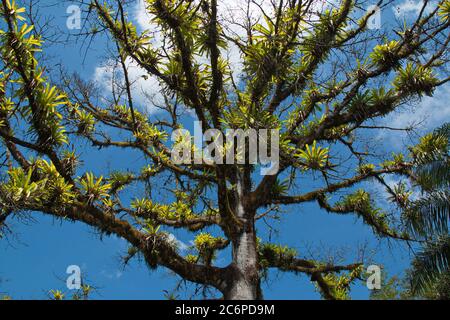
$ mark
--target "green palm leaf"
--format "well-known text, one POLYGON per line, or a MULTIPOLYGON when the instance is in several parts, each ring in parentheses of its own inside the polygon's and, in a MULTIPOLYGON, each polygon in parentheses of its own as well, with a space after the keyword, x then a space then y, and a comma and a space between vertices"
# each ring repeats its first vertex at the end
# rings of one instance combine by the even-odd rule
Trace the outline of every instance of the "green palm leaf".
POLYGON ((428 244, 416 257, 413 262, 413 266, 410 275, 412 291, 419 294, 423 293, 432 286, 433 286, 442 274, 448 272, 450 257, 450 239, 449 235, 445 235, 434 242, 428 244))
POLYGON ((427 238, 434 234, 444 234, 448 232, 448 222, 450 218, 450 192, 447 190, 437 190, 429 193, 425 196, 416 201, 412 202, 404 214, 405 222, 411 233, 415 234, 415 235, 427 238))

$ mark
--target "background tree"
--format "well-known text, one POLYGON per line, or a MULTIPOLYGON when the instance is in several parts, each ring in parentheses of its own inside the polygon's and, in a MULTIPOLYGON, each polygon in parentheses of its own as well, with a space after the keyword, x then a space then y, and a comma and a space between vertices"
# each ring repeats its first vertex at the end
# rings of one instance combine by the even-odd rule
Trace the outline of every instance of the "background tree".
POLYGON ((448 228, 450 200, 448 191, 449 185, 449 149, 450 127, 448 123, 422 138, 421 144, 411 149, 415 164, 410 177, 413 186, 420 188, 420 195, 415 199, 410 199, 413 192, 408 189, 405 184, 400 184, 395 188, 391 188, 392 198, 403 210, 402 218, 412 234, 418 239, 423 239, 423 248, 416 254, 411 267, 406 273, 406 277, 402 279, 395 277, 385 280, 381 290, 375 292, 370 296, 375 299, 450 299, 450 293, 449 246, 450 242, 448 228), (431 145, 435 146, 431 148, 423 148, 431 145))
MULTIPOLYGON (((409 240, 410 236, 398 224, 399 220, 379 209, 369 191, 355 188, 372 179, 386 185, 384 177, 390 174, 411 176, 415 154, 397 154, 385 161, 361 149, 361 131, 381 129, 373 123, 377 118, 386 117, 394 110, 425 95, 432 95, 435 89, 449 81, 447 71, 450 16, 450 1, 425 2, 416 22, 379 37, 366 28, 373 11, 358 17, 358 1, 346 0, 327 10, 318 10, 316 1, 280 0, 261 5, 253 1, 229 22, 223 18, 224 3, 216 1, 146 0, 146 8, 154 28, 140 33, 128 19, 125 2, 90 2, 86 10, 98 16, 93 33, 108 33, 116 51, 115 60, 123 75, 112 87, 112 98, 95 99, 93 87, 76 77, 67 77, 59 87, 51 85, 37 59, 42 42, 25 19, 25 10, 10 0, 2 0, 0 104, 0 134, 4 147, 4 179, 0 186, 0 221, 3 226, 11 216, 39 212, 62 219, 83 222, 108 235, 113 234, 128 241, 130 245, 128 260, 140 253, 151 268, 166 267, 187 281, 217 289, 227 299, 262 299, 261 280, 270 268, 308 275, 326 299, 347 299, 352 281, 361 277, 363 260, 349 265, 336 265, 329 261, 316 261, 299 257, 295 250, 271 243, 256 231, 256 223, 281 207, 314 201, 328 213, 358 216, 381 237, 409 240), (174 129, 183 127, 182 115, 187 110, 202 123, 204 130, 214 128, 223 132, 228 128, 280 129, 281 167, 277 175, 260 177, 255 165, 173 164, 168 137, 174 129), (132 167, 112 172, 107 176, 96 176, 80 163, 76 148, 83 139, 100 151, 109 148, 122 152, 139 152, 146 158, 146 164, 140 171, 132 167), (130 62, 137 66, 160 84, 165 116, 159 119, 139 111, 133 99, 130 62), (182 228, 195 233, 196 255, 183 256, 168 232, 172 228, 182 228), (243 61, 243 73, 236 76, 225 53, 227 46, 237 46, 243 61), (230 264, 225 267, 216 266, 214 258, 217 252, 231 247, 230 264), (129 194, 132 185, 144 186, 146 193, 142 196, 129 194), (264 19, 255 21, 251 10, 260 10, 264 19), (301 184, 304 177, 315 177, 314 184, 301 184), (164 185, 171 192, 148 187, 153 184, 164 185)), ((432 150, 437 147, 425 140, 418 146, 432 150)), ((379 1, 379 7, 389 2, 379 1)))
POLYGON ((419 199, 403 203, 404 213, 404 219, 411 232, 418 238, 424 239, 425 243, 423 250, 417 254, 413 262, 412 267, 408 275, 411 282, 411 291, 415 294, 425 294, 431 291, 437 299, 450 299, 449 265, 450 257, 450 240, 448 226, 450 208, 449 179, 450 170, 449 153, 450 125, 447 123, 433 133, 422 138, 422 145, 435 145, 430 149, 424 148, 420 145, 412 150, 415 157, 416 166, 413 171, 413 182, 423 190, 419 199))

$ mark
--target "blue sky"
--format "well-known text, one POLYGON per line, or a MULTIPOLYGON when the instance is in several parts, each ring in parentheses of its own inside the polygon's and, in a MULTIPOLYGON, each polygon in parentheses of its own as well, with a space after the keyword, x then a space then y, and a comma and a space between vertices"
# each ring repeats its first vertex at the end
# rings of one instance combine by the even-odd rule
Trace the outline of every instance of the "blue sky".
MULTIPOLYGON (((0 285, 0 293, 4 292, 17 299, 45 299, 49 289, 59 289, 70 294, 65 288, 66 268, 70 265, 79 265, 87 282, 97 288, 92 297, 99 299, 160 299, 164 297, 163 290, 172 290, 179 280, 167 270, 150 271, 143 263, 135 260, 123 270, 120 263, 120 256, 126 253, 127 245, 123 240, 113 237, 100 237, 94 230, 78 223, 64 223, 34 213, 31 220, 10 219, 9 224, 15 234, 0 241, 0 278, 4 280, 0 285)), ((353 216, 338 216, 325 213, 313 204, 290 207, 280 222, 274 224, 281 232, 273 235, 272 241, 298 249, 300 255, 308 257, 312 253, 316 256, 327 257, 330 252, 341 252, 345 262, 351 262, 359 248, 365 248, 373 263, 383 265, 391 275, 399 274, 409 265, 410 253, 406 245, 397 242, 377 239, 369 227, 364 225, 353 216)), ((68 71, 77 72, 85 79, 103 81, 109 77, 104 67, 106 39, 99 36, 90 46, 85 59, 86 46, 82 46, 82 42, 71 41, 65 44, 47 44, 45 51, 51 58, 46 63, 51 67, 61 63, 68 71)), ((392 126, 401 127, 415 120, 427 119, 420 127, 423 132, 432 129, 450 118, 448 102, 450 91, 448 86, 437 91, 435 98, 426 98, 413 109, 407 109, 392 115, 387 120, 392 126)), ((264 285, 265 299, 318 299, 319 295, 306 277, 272 272, 264 285)), ((85 162, 85 167, 97 173, 108 172, 110 168, 133 169, 143 164, 143 159, 135 154, 116 152, 112 150, 99 152, 91 149, 86 142, 76 147, 85 162)), ((67 33, 66 24, 68 2, 44 0, 40 2, 41 14, 53 17, 51 23, 67 33)), ((398 1, 398 8, 386 8, 382 15, 384 27, 397 24, 397 19, 405 17, 398 12, 410 15, 417 13, 417 1, 398 1)), ((386 132, 370 138, 379 139, 386 151, 399 151, 411 138, 407 136, 391 136, 386 132)), ((140 5, 130 7, 130 14, 141 29, 147 27, 146 18, 140 5)), ((352 293, 353 299, 366 299, 370 293, 363 285, 356 285, 352 293)), ((155 91, 155 82, 140 82, 135 94, 139 96, 143 90, 155 91)), ((188 246, 192 238, 182 232, 173 232, 178 239, 188 246)), ((266 237, 269 233, 267 226, 260 222, 257 229, 266 237)), ((190 290, 178 292, 181 297, 189 297, 190 290)), ((366 185, 381 194, 383 190, 374 185, 366 185)), ((138 103, 143 109, 143 100, 138 99, 138 103)), ((136 78, 141 73, 136 69, 136 78)))

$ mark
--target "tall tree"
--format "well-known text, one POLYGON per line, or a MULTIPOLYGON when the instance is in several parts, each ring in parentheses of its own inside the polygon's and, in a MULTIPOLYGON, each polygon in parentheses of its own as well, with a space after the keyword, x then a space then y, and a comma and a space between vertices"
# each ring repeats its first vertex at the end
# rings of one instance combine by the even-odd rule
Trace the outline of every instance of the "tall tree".
MULTIPOLYGON (((408 240, 410 236, 395 226, 395 220, 377 207, 369 190, 355 188, 372 179, 385 184, 384 177, 391 174, 410 176, 414 160, 408 155, 397 154, 385 162, 363 149, 360 137, 368 131, 389 130, 373 124, 376 119, 389 116, 396 109, 425 95, 433 95, 436 88, 448 82, 447 67, 450 18, 450 0, 424 1, 416 20, 380 37, 366 26, 377 10, 361 14, 358 1, 344 0, 332 8, 320 10, 314 0, 274 0, 263 4, 248 0, 238 13, 225 20, 226 2, 215 0, 145 0, 151 30, 139 32, 129 18, 123 1, 91 2, 87 11, 98 15, 96 33, 108 33, 116 51, 116 61, 122 74, 112 87, 112 98, 96 99, 91 86, 75 76, 57 88, 50 83, 37 59, 42 42, 24 18, 24 10, 10 0, 1 0, 1 15, 0 134, 4 147, 4 180, 0 185, 0 221, 4 226, 12 215, 41 213, 62 219, 83 222, 106 234, 113 234, 126 240, 131 246, 128 258, 140 253, 151 268, 166 267, 185 280, 218 290, 227 299, 262 299, 261 280, 268 268, 308 275, 326 299, 348 298, 350 284, 362 274, 362 260, 349 265, 335 265, 328 261, 316 261, 300 257, 295 250, 274 244, 256 231, 256 224, 277 208, 315 202, 326 212, 342 215, 356 215, 380 237, 408 240), (202 130, 215 129, 223 133, 228 129, 280 129, 280 168, 276 174, 260 177, 255 164, 192 163, 180 165, 172 162, 169 135, 183 126, 181 112, 189 110, 202 124, 202 130), (76 148, 83 139, 89 141, 100 152, 110 147, 117 152, 139 152, 148 162, 141 170, 114 171, 108 176, 96 176, 80 163, 76 148), (133 79, 129 76, 132 63, 162 86, 164 121, 141 111, 133 97, 133 79), (168 232, 173 228, 185 229, 195 234, 196 255, 182 256, 168 232), (171 189, 170 197, 159 188, 128 200, 135 185, 163 184, 171 189), (237 75, 226 48, 236 47, 243 61, 241 74, 237 75), (231 247, 230 264, 223 268, 215 264, 215 254, 231 247), (261 19, 255 19, 252 10, 260 12, 261 19), (314 177, 314 183, 301 184, 314 177)), ((378 1, 380 7, 392 1, 378 1)))

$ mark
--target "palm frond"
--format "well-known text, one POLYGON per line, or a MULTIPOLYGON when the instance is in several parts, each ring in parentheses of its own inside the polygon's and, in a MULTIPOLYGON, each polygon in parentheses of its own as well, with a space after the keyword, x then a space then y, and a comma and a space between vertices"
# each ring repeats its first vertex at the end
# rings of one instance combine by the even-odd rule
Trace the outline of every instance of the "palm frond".
POLYGON ((441 275, 448 272, 450 257, 450 237, 448 234, 441 237, 435 241, 430 243, 424 247, 423 251, 417 254, 413 262, 413 267, 410 273, 411 286, 413 293, 421 294, 434 285, 441 275))
POLYGON ((450 218, 450 192, 447 190, 438 190, 431 192, 425 196, 411 203, 405 211, 403 216, 406 225, 410 231, 412 233, 422 237, 428 238, 435 234, 443 234, 448 233, 448 222, 450 218))
POLYGON ((433 132, 435 133, 433 134, 445 136, 449 139, 450 139, 450 122, 444 124, 433 132))
POLYGON ((420 166, 415 170, 415 174, 417 178, 416 182, 422 189, 427 190, 431 190, 437 188, 450 187, 450 160, 447 156, 445 159, 432 161, 420 166))

